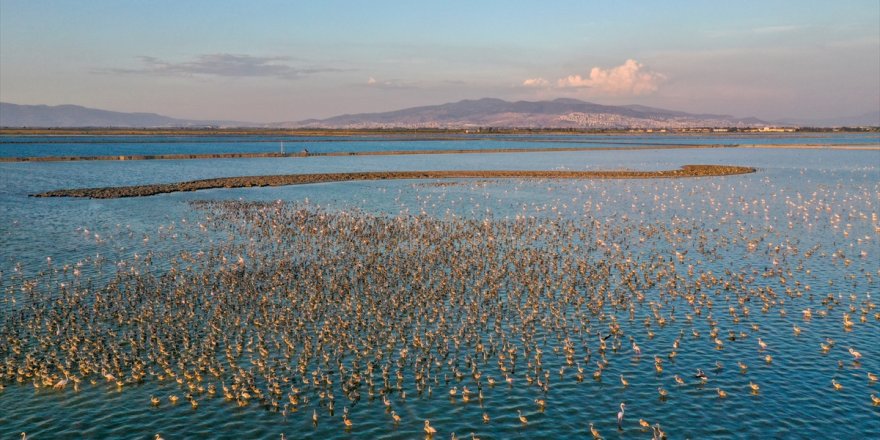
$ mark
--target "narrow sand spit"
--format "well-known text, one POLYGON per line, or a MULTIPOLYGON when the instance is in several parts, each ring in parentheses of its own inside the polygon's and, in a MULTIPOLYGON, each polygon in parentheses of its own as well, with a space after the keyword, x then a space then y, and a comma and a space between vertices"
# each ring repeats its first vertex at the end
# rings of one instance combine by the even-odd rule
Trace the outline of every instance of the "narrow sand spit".
POLYGON ((148 196, 157 194, 217 188, 231 188, 277 186, 332 182, 376 180, 409 179, 460 179, 475 178, 508 179, 512 178, 527 179, 637 179, 703 177, 743 174, 756 172, 756 168, 735 166, 713 165, 685 165, 676 170, 643 171, 623 170, 591 171, 522 171, 500 170, 450 171, 395 171, 336 173, 302 174, 230 177, 161 184, 115 187, 74 189, 63 189, 34 194, 35 197, 67 197, 112 198, 148 196))

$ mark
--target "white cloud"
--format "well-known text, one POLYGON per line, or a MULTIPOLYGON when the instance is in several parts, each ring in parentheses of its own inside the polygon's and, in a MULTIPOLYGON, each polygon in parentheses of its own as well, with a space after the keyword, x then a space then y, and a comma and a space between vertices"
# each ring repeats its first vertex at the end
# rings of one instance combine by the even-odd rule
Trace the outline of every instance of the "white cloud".
POLYGON ((557 86, 561 88, 591 88, 600 93, 618 95, 638 95, 647 94, 657 91, 659 86, 665 79, 664 75, 651 71, 642 64, 633 59, 629 59, 621 65, 607 69, 593 66, 588 77, 583 77, 579 75, 571 75, 557 81, 557 86))
POLYGON ((523 81, 522 85, 526 87, 545 87, 549 85, 549 81, 543 78, 538 77, 536 78, 530 78, 523 81))
MULTIPOLYGON (((644 65, 633 59, 628 59, 622 65, 605 69, 598 67, 593 67, 588 76, 582 76, 578 74, 571 75, 557 80, 555 86, 560 89, 575 88, 589 89, 592 95, 640 95, 649 94, 657 91, 661 83, 667 79, 665 75, 652 71, 644 65)), ((539 77, 527 79, 521 84, 525 87, 551 87, 550 82, 539 77)))

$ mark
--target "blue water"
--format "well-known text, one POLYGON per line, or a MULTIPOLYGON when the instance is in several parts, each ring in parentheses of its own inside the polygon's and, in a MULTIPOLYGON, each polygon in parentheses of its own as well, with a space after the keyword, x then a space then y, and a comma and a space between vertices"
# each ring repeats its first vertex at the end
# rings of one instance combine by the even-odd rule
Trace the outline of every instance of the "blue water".
MULTIPOLYGON (((446 391, 452 386, 476 388, 470 378, 437 386, 432 398, 408 388, 406 401, 393 395, 394 407, 404 420, 395 428, 380 399, 364 399, 350 410, 354 428, 344 432, 340 416, 346 399, 338 397, 335 416, 319 407, 321 423, 312 427, 310 406, 284 417, 254 404, 241 409, 221 398, 200 398, 198 411, 186 404, 150 406, 149 395, 184 394, 175 383, 151 381, 119 391, 102 383, 60 392, 5 381, 0 396, 0 438, 15 438, 23 430, 32 438, 152 438, 157 432, 166 438, 276 438, 283 432, 289 438, 421 438, 423 420, 429 418, 441 438, 473 432, 481 438, 589 438, 588 424, 593 422, 605 438, 650 438, 637 425, 639 417, 661 425, 670 438, 877 438, 880 434, 880 408, 871 404, 870 393, 880 394, 880 385, 867 381, 866 373, 880 374, 880 321, 866 308, 880 296, 880 151, 698 149, 412 156, 0 164, 0 271, 3 275, 0 326, 22 305, 9 302, 18 293, 8 290, 14 273, 28 276, 76 262, 100 285, 115 272, 118 263, 152 251, 159 258, 206 249, 210 243, 196 226, 206 215, 187 203, 196 199, 282 201, 339 212, 361 211, 380 216, 423 213, 434 218, 514 219, 518 216, 600 222, 606 227, 652 225, 695 228, 690 232, 640 243, 620 235, 621 255, 651 259, 651 252, 689 251, 684 264, 694 265, 699 273, 742 273, 779 293, 798 287, 803 296, 785 295, 765 314, 759 301, 750 305, 751 315, 735 325, 726 309, 736 303, 708 291, 725 349, 716 351, 705 315, 697 318, 684 302, 677 305, 676 320, 661 328, 655 324, 653 340, 642 322, 652 309, 640 306, 633 321, 626 311, 606 309, 639 344, 644 354, 637 359, 628 348, 628 337, 619 353, 607 352, 609 363, 599 383, 590 377, 596 365, 585 365, 586 380, 577 383, 570 368, 563 379, 556 372, 565 360, 553 354, 553 341, 545 347, 545 367, 552 372, 552 385, 546 396, 527 384, 518 369, 514 386, 484 387, 485 402, 450 402, 446 391), (220 189, 117 200, 30 198, 29 194, 59 188, 142 184, 239 175, 327 172, 439 169, 666 169, 693 163, 757 166, 757 174, 702 179, 557 181, 469 179, 442 186, 433 181, 351 182, 269 188, 220 189), (788 271, 786 282, 760 275, 776 264, 788 271), (624 430, 617 431, 615 417, 620 401, 628 404, 624 430), (666 359, 678 332, 685 332, 676 360, 666 359), (712 376, 706 386, 698 386, 692 374, 699 367, 712 376), (827 316, 804 321, 801 309, 827 310, 827 316), (855 326, 847 332, 841 323, 852 304, 855 326), (653 355, 664 358, 664 373, 655 374, 653 355), (836 346, 825 355, 819 347, 830 337, 836 346), (745 333, 747 337, 728 342, 727 330, 745 333), (829 308, 820 302, 829 294, 840 304, 829 308), (860 363, 853 363, 849 346, 863 353, 860 363), (759 395, 748 393, 749 380, 761 385, 759 395), (538 396, 548 402, 543 413, 532 402, 538 396), (669 399, 658 399, 657 386, 670 390, 669 399), (530 419, 526 427, 517 422, 517 409, 530 419), (731 394, 727 399, 717 399, 716 386, 731 394), (767 352, 759 352, 758 336, 770 346, 767 352), (677 387, 672 378, 677 373, 688 383, 677 387), (620 373, 630 380, 629 388, 620 386, 620 373), (749 364, 747 373, 739 372, 738 360, 749 364), (488 425, 480 421, 483 411, 493 418, 488 425), (803 329, 801 336, 793 336, 793 324, 803 329), (715 360, 723 362, 724 370, 714 371, 715 360), (766 353, 774 356, 771 365, 762 360, 766 353), (832 378, 844 387, 835 392, 832 378)), ((367 148, 424 148, 425 143, 394 140, 365 144, 367 148)), ((101 151, 105 144, 71 144, 88 151, 101 151)), ((751 138, 748 143, 780 143, 777 138, 751 138)), ((503 377, 490 360, 485 374, 503 377)), ((491 144, 497 141, 471 141, 462 145, 491 144)), ((228 145, 239 152, 245 142, 228 145)), ((0 357, 8 355, 0 340, 0 357)), ((340 142, 329 147, 361 144, 340 142)))
POLYGON ((93 156, 178 154, 249 153, 280 152, 282 147, 287 154, 304 150, 314 153, 379 151, 451 150, 468 149, 601 148, 665 145, 763 145, 774 144, 787 145, 798 144, 821 145, 859 145, 880 143, 880 136, 876 133, 798 133, 773 135, 759 134, 695 135, 537 135, 533 136, 495 135, 443 135, 441 141, 429 135, 422 140, 405 137, 379 137, 357 136, 353 137, 251 136, 30 136, 0 135, 0 157, 93 156))

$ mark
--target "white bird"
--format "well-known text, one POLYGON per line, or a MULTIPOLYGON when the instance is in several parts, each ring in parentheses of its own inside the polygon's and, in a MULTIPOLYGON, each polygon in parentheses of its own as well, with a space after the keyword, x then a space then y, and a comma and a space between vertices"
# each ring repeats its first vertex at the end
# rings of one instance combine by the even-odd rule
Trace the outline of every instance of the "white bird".
POLYGON ((624 417, 625 411, 625 403, 621 403, 620 406, 620 411, 617 413, 617 417, 618 429, 622 429, 622 422, 624 417))

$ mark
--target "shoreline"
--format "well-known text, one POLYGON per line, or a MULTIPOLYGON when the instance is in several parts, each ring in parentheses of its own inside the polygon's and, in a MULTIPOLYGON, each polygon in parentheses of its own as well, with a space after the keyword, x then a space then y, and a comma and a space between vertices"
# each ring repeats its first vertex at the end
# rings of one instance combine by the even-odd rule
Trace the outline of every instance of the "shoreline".
POLYGON ((240 153, 213 153, 130 155, 75 156, 13 157, 0 157, 0 163, 33 162, 111 161, 154 160, 228 159, 251 158, 295 158, 320 157, 365 156, 427 155, 438 154, 477 154, 555 152, 620 151, 695 149, 737 148, 756 149, 784 149, 831 150, 880 151, 880 145, 842 144, 825 145, 809 144, 737 144, 661 145, 646 145, 610 147, 572 147, 463 149, 364 151, 342 152, 294 152, 290 153, 270 152, 240 153))
POLYGON ((794 144, 790 145, 784 144, 742 144, 737 146, 739 148, 762 149, 789 149, 812 150, 846 150, 869 151, 880 151, 880 144, 831 144, 827 145, 811 144, 794 144))
POLYGON ((34 194, 30 197, 72 197, 101 199, 150 196, 159 194, 219 188, 236 188, 299 185, 306 184, 354 181, 421 179, 464 179, 473 178, 508 179, 512 178, 531 179, 639 179, 662 178, 712 177, 752 173, 757 172, 756 168, 748 167, 717 165, 684 165, 676 170, 640 171, 619 170, 613 171, 522 171, 500 170, 450 171, 393 171, 338 173, 300 174, 232 177, 207 179, 174 183, 115 187, 71 189, 63 189, 34 194))
POLYGON ((425 155, 444 154, 474 154, 554 152, 611 151, 667 150, 680 149, 733 148, 729 146, 710 144, 712 145, 661 145, 639 146, 609 147, 562 147, 540 148, 502 148, 480 149, 446 149, 424 150, 392 150, 317 152, 293 152, 289 153, 271 152, 237 153, 204 153, 182 154, 130 155, 76 156, 13 157, 0 157, 0 162, 38 162, 81 161, 103 161, 114 160, 118 161, 141 160, 173 160, 208 159, 265 158, 296 158, 319 157, 366 156, 425 155))

